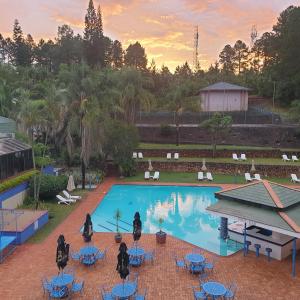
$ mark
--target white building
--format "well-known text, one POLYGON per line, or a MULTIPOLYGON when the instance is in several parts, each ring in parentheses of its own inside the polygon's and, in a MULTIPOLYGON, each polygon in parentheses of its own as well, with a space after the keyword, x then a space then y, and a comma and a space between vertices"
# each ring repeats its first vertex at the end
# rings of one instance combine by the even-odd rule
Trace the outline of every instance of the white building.
POLYGON ((248 111, 248 93, 249 89, 241 86, 236 85, 223 82, 219 82, 211 85, 207 87, 200 90, 201 107, 202 111, 209 112, 215 112, 238 111, 248 111))

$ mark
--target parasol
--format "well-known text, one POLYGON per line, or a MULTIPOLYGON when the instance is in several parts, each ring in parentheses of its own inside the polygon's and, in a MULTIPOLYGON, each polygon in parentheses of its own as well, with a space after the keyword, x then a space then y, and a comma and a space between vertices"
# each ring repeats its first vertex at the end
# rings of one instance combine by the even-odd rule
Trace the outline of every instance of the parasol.
POLYGON ((140 215, 139 212, 136 212, 134 216, 133 225, 133 237, 134 241, 138 241, 140 238, 141 237, 142 223, 140 219, 140 215))
POLYGON ((57 246, 56 257, 56 261, 59 271, 64 269, 66 267, 69 257, 69 244, 67 244, 65 243, 65 239, 63 235, 60 235, 57 241, 57 246))
POLYGON ((254 163, 254 159, 252 159, 252 163, 251 167, 250 172, 255 172, 256 171, 254 163))
POLYGON ((203 171, 207 171, 206 162, 205 163, 205 158, 203 158, 202 163, 201 171, 202 170, 203 171))
POLYGON ((117 257, 117 265, 116 269, 119 273, 122 280, 123 278, 123 284, 124 282, 124 281, 129 274, 129 267, 128 269, 129 261, 129 256, 127 252, 127 247, 125 243, 123 241, 120 245, 119 249, 119 253, 117 257))
POLYGON ((90 214, 88 213, 86 216, 86 220, 84 224, 83 233, 83 235, 82 233, 85 242, 90 242, 91 240, 91 238, 93 234, 93 227, 90 214))
POLYGON ((68 180, 67 189, 70 193, 71 192, 75 189, 75 185, 73 175, 70 175, 68 180))
POLYGON ((151 172, 153 169, 152 162, 151 164, 151 159, 149 159, 148 162, 149 163, 148 170, 151 172))

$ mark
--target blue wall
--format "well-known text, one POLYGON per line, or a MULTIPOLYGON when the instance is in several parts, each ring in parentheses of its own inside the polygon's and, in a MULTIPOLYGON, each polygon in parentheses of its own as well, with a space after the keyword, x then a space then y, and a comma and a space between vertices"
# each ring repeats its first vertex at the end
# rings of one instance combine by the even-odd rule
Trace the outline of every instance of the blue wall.
POLYGON ((29 182, 25 182, 16 186, 1 193, 0 194, 0 208, 2 208, 2 202, 6 200, 11 197, 15 196, 15 195, 24 191, 29 187, 29 182))

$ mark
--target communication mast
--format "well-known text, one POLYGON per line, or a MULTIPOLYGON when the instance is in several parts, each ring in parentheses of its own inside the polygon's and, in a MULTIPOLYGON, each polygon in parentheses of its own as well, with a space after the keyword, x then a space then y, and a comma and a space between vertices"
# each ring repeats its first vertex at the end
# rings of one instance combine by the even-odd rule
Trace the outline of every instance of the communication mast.
POLYGON ((256 25, 253 25, 251 29, 251 35, 250 33, 251 41, 251 48, 252 48, 258 36, 258 31, 257 33, 256 25))
POLYGON ((199 38, 198 26, 195 26, 194 33, 194 48, 193 63, 194 69, 197 71, 200 67, 198 58, 199 38))

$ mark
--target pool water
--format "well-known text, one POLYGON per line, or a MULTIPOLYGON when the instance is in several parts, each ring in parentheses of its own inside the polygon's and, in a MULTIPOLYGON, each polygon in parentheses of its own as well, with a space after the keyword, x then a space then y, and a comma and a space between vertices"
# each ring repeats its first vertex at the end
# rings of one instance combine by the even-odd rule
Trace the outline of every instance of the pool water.
POLYGON ((116 232, 116 222, 114 215, 117 208, 121 210, 120 232, 128 232, 132 233, 132 224, 134 215, 137 210, 140 214, 142 223, 142 233, 155 233, 160 230, 158 220, 161 216, 164 220, 162 226, 162 230, 173 236, 225 257, 241 249, 241 244, 235 243, 229 243, 219 238, 219 234, 220 218, 212 215, 205 208, 217 202, 214 193, 222 189, 215 187, 173 186, 137 185, 114 185, 105 196, 92 215, 93 228, 95 232, 116 232))

